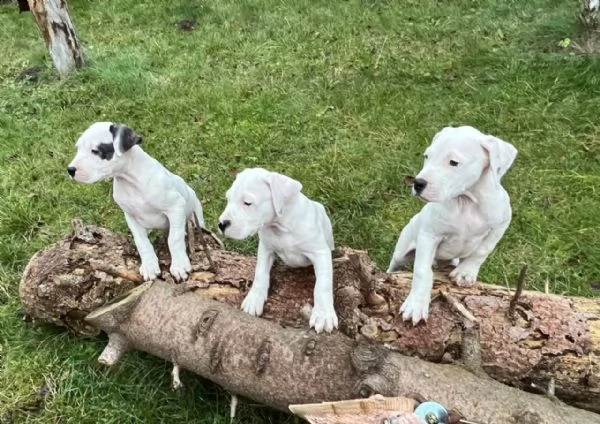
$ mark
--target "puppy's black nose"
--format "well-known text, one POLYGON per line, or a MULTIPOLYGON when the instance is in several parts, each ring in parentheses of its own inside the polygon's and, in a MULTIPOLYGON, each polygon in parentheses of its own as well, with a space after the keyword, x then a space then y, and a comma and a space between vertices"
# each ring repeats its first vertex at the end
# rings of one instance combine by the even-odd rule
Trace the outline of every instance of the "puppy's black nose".
POLYGON ((425 188, 427 185, 427 181, 421 178, 415 178, 413 182, 413 187, 416 194, 420 194, 425 188))
POLYGON ((68 174, 72 177, 74 177, 76 172, 76 168, 74 167, 68 167, 67 170, 68 174))
POLYGON ((224 233, 226 229, 227 228, 231 225, 231 221, 229 220, 224 220, 218 223, 218 228, 219 226, 220 231, 224 233))

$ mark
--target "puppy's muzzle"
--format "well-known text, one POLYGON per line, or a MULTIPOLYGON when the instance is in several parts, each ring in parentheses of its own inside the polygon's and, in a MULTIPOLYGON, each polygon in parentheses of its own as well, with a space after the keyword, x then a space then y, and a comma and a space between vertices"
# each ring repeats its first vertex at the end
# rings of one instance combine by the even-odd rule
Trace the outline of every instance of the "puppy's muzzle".
POLYGON ((69 175, 73 178, 74 177, 76 172, 76 168, 71 166, 69 167, 67 167, 67 171, 69 175))
POLYGON ((231 225, 231 221, 229 220, 223 220, 218 223, 218 227, 223 234, 227 228, 231 225))
POLYGON ((427 185, 427 181, 421 178, 415 178, 413 182, 413 188, 416 194, 420 195, 427 185))

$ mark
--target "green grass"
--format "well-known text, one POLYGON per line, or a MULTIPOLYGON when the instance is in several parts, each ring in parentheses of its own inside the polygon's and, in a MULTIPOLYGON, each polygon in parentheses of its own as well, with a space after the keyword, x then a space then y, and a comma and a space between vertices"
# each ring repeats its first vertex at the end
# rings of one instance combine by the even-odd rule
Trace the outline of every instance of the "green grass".
MULTIPOLYGON (((41 39, 30 14, 18 14, 16 6, 0 6, 0 384, 0 422, 88 423, 157 422, 228 423, 228 395, 216 386, 185 372, 186 392, 176 395, 169 390, 169 364, 142 353, 132 353, 111 371, 93 364, 105 341, 75 339, 60 329, 25 324, 19 316, 18 283, 24 266, 35 251, 66 235, 72 217, 127 232, 122 214, 112 200, 108 182, 86 187, 69 181, 65 169, 73 154, 76 137, 94 120, 115 120, 127 123, 143 134, 145 149, 197 189, 212 227, 224 206, 224 193, 237 169, 259 165, 288 174, 303 182, 305 194, 324 203, 332 216, 337 244, 367 249, 380 266, 385 268, 400 229, 422 205, 403 185, 403 177, 419 170, 422 152, 435 132, 447 125, 469 124, 516 144, 520 154, 505 180, 514 208, 514 220, 503 240, 482 268, 481 280, 512 285, 523 261, 529 263, 529 285, 541 289, 547 281, 552 291, 589 296, 589 282, 600 279, 600 250, 596 187, 600 187, 600 63, 594 55, 575 54, 558 46, 561 39, 579 37, 576 19, 579 1, 539 0, 529 1, 331 0, 232 0, 159 2, 70 0, 71 13, 88 55, 88 67, 61 81, 53 73, 41 39), (36 83, 15 81, 15 75, 36 64, 49 67, 36 83), (198 23, 192 32, 179 31, 177 22, 190 17, 198 23), (40 410, 39 389, 45 385, 49 394, 40 410)), ((238 423, 292 423, 296 420, 242 400, 238 423)), ((228 248, 254 253, 256 239, 246 242, 227 241, 228 248)))

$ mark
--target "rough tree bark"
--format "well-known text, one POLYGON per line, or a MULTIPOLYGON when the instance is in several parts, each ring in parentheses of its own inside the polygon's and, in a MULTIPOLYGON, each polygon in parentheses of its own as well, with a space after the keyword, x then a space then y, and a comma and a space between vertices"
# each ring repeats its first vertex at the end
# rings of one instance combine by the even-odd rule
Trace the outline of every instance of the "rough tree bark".
POLYGON ((82 67, 84 63, 84 53, 76 33, 75 28, 69 14, 66 0, 28 0, 29 6, 37 25, 43 36, 50 55, 55 67, 61 76, 65 76, 74 69, 82 67))
POLYGON ((581 21, 588 27, 593 27, 597 26, 600 14, 600 0, 583 0, 582 5, 582 10, 580 16, 581 21))
MULTIPOLYGON (((599 423, 600 415, 568 407, 550 397, 521 392, 497 381, 529 391, 545 391, 548 387, 560 399, 576 406, 600 412, 600 304, 594 299, 570 298, 525 291, 516 301, 513 318, 506 317, 512 294, 504 287, 481 285, 467 289, 448 284, 442 274, 437 274, 429 322, 415 327, 401 321, 395 312, 410 288, 410 273, 388 275, 376 269, 365 252, 348 249, 339 250, 334 261, 336 307, 340 321, 340 331, 330 335, 318 335, 307 329, 306 306, 311 300, 314 281, 312 269, 291 269, 278 265, 272 272, 272 289, 262 318, 253 318, 238 309, 253 276, 254 258, 216 249, 211 252, 219 272, 208 272, 208 263, 200 250, 192 253, 195 270, 188 282, 175 286, 165 272, 162 281, 140 285, 136 252, 126 238, 97 227, 85 227, 79 222, 74 235, 34 255, 24 273, 19 292, 26 312, 36 320, 66 326, 79 334, 97 334, 101 329, 110 335, 110 343, 99 359, 106 364, 115 363, 122 351, 133 348, 147 351, 214 381, 229 390, 283 410, 291 404, 349 399, 380 393, 385 396, 405 396, 412 392, 459 410, 469 419, 487 423, 558 423, 562 422, 599 423), (132 295, 106 306, 102 305, 136 288, 132 295), (432 362, 454 362, 461 366, 432 362), (404 355, 417 356, 429 362, 404 355)), ((169 267, 160 240, 158 244, 163 270, 169 267)))

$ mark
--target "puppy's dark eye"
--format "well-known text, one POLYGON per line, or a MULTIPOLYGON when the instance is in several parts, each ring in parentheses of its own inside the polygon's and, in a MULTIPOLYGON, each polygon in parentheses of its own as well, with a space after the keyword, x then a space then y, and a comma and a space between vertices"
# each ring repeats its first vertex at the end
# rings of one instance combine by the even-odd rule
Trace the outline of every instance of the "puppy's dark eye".
POLYGON ((424 154, 424 159, 427 160, 428 159, 428 155, 426 154, 424 154))
POLYGON ((454 167, 455 167, 459 165, 459 163, 457 161, 451 160, 450 159, 449 164, 454 167))
POLYGON ((99 150, 95 149, 92 149, 91 152, 92 154, 97 155, 99 154, 99 150))
POLYGON ((243 202, 245 206, 249 206, 253 204, 250 202, 244 202, 246 201, 243 202))

